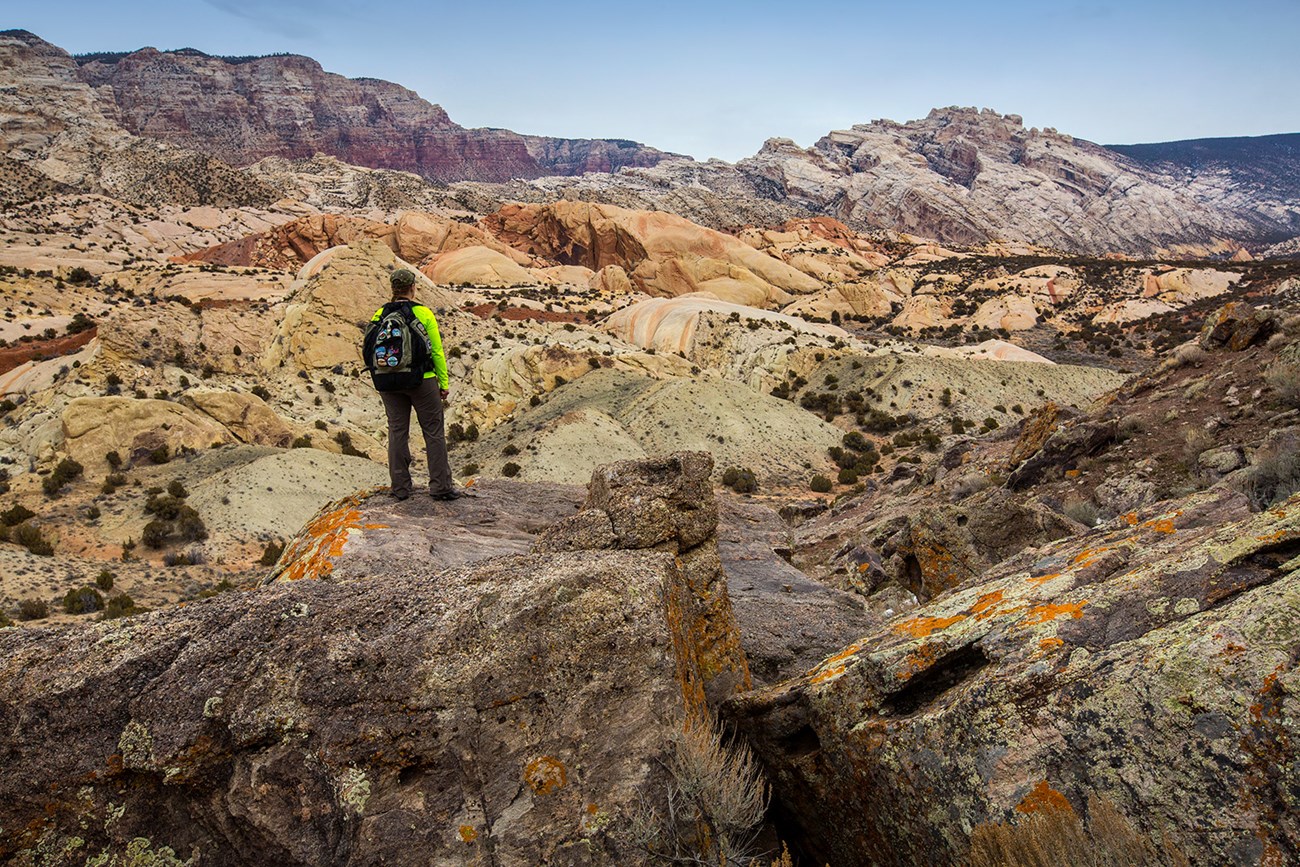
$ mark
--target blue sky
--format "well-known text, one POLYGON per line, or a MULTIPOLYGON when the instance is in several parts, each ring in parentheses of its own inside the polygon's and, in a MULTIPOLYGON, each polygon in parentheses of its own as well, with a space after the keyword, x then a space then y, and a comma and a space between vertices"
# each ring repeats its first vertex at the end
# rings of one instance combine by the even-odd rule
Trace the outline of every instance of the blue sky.
POLYGON ((1023 115, 1026 123, 1109 144, 1300 131, 1300 51, 1300 0, 1239 0, 1235 4, 1164 0, 970 3, 945 0, 934 2, 722 2, 671 0, 638 5, 578 0, 533 3, 487 0, 357 3, 353 0, 149 0, 115 3, 50 0, 4 11, 0 29, 25 28, 71 52, 192 47, 214 54, 296 53, 311 56, 333 73, 393 80, 442 105, 456 123, 559 136, 630 138, 671 151, 734 160, 754 153, 768 137, 783 136, 807 146, 830 130, 883 117, 901 121, 923 116, 935 106, 972 105, 1023 115))

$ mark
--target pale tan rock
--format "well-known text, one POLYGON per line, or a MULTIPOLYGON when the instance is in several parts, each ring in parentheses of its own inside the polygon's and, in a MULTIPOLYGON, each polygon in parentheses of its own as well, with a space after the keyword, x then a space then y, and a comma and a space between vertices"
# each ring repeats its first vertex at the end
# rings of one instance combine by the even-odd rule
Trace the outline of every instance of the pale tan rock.
POLYGON ((1096 324, 1123 324, 1148 318, 1155 315, 1170 312, 1175 308, 1161 301, 1154 299, 1128 299, 1106 305, 1092 317, 1092 322, 1096 324))
POLYGON ((905 300, 901 311, 891 320, 894 326, 915 331, 931 327, 944 327, 951 323, 951 304, 949 300, 932 295, 918 295, 905 300))
POLYGON ((127 461, 144 460, 156 449, 164 446, 172 456, 182 449, 205 450, 216 444, 233 442, 234 438, 225 427, 209 416, 172 402, 161 400, 141 400, 115 396, 79 398, 72 401, 63 412, 61 420, 65 451, 73 458, 83 464, 88 474, 100 474, 110 472, 104 458, 107 452, 116 451, 127 461))
POLYGON ((185 393, 185 402, 225 427, 235 438, 244 443, 282 447, 289 447, 294 437, 293 431, 265 402, 255 395, 238 392, 192 390, 185 393))
POLYGON ((1016 295, 1009 295, 989 299, 981 304, 969 320, 971 325, 978 328, 1002 329, 1013 331, 1032 329, 1038 322, 1038 313, 1031 299, 1016 295))
POLYGON ((470 246, 437 255, 420 270, 433 282, 442 285, 471 285, 497 287, 525 285, 538 282, 532 273, 501 253, 483 246, 470 246))

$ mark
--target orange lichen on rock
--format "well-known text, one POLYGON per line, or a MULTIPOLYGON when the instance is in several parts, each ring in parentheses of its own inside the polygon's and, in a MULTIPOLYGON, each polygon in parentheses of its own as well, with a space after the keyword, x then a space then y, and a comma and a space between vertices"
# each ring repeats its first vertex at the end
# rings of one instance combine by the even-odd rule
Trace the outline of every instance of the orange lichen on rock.
POLYGON ((1045 583, 1059 577, 1061 573, 1055 572, 1037 576, 1032 576, 1028 579, 1028 583, 1037 586, 1045 583))
POLYGON ((1171 519, 1161 519, 1161 520, 1149 522, 1146 526, 1156 532, 1167 534, 1171 534, 1177 531, 1171 519))
POLYGON ((909 680, 917 674, 928 669, 934 665, 942 655, 944 648, 943 644, 935 643, 921 646, 906 656, 897 674, 898 679, 904 681, 909 680))
POLYGON ((1024 797, 1016 807, 1017 811, 1024 814, 1034 814, 1073 813, 1074 809, 1066 797, 1060 792, 1054 789, 1044 780, 1037 784, 1033 790, 1024 797))
POLYGON ((472 843, 478 838, 478 832, 472 826, 466 825, 461 825, 458 831, 460 838, 467 843, 472 843))
POLYGON ((1108 546, 1105 546, 1094 549, 1085 549, 1073 558, 1072 563, 1081 568, 1085 568, 1090 565, 1104 553, 1112 549, 1108 546))
POLYGON ((1138 517, 1136 512, 1130 512, 1121 516, 1121 520, 1129 527, 1136 526, 1138 522, 1138 517))
POLYGON ((542 756, 529 762, 526 766, 523 773, 523 780, 537 794, 546 795, 567 785, 567 771, 564 765, 557 759, 551 756, 542 756))
POLYGON ((895 633, 908 635, 914 638, 922 638, 927 637, 935 631, 946 628, 966 618, 966 614, 959 614, 949 617, 931 617, 925 616, 917 617, 896 625, 893 629, 895 633))
POLYGON ((842 650, 826 659, 815 668, 808 672, 809 682, 815 684, 823 683, 833 679, 847 670, 847 660, 859 653, 865 645, 865 640, 860 640, 849 645, 842 650))
POLYGON ((992 616, 995 612, 995 606, 1003 600, 1004 594, 1004 590, 996 590, 991 592, 981 595, 971 607, 970 612, 975 615, 977 620, 983 620, 992 616))
POLYGON ((1089 600, 1082 600, 1076 603, 1044 604, 1031 607, 1026 617, 1019 625, 1023 627, 1044 623, 1058 618, 1067 615, 1075 619, 1082 617, 1082 608, 1087 604, 1089 600))
POLYGON ((342 552, 351 531, 384 529, 387 525, 361 522, 360 504, 372 492, 366 491, 346 497, 329 505, 307 524, 281 561, 285 564, 274 580, 281 581, 325 578, 333 569, 333 562, 342 552))
POLYGON ((1054 637, 1043 638, 1039 643, 1040 649, 1046 651, 1052 650, 1063 646, 1064 642, 1062 639, 1054 637))

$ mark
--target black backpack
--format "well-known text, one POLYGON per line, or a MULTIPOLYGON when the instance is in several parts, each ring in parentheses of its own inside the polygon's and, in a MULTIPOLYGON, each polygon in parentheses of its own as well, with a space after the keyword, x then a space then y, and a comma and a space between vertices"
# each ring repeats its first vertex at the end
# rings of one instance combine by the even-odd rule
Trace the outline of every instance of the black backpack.
POLYGON ((363 360, 377 390, 382 392, 413 390, 422 384, 424 373, 432 369, 432 343, 424 325, 414 314, 415 301, 395 301, 384 305, 377 320, 371 322, 366 331, 362 348, 363 360))

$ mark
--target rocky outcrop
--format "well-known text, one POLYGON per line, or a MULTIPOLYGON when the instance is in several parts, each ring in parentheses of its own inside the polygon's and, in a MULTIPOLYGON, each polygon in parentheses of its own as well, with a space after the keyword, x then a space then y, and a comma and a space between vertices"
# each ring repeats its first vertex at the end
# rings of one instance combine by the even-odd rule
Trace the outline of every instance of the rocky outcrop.
POLYGON ((80 78, 104 94, 118 123, 134 134, 210 154, 234 165, 247 165, 270 156, 305 160, 320 152, 360 166, 412 172, 432 181, 505 181, 509 179, 615 171, 625 166, 650 166, 671 155, 630 141, 561 139, 521 135, 502 129, 466 129, 452 122, 444 110, 398 84, 367 78, 348 78, 324 71, 317 61, 297 55, 230 58, 213 57, 194 50, 167 52, 146 48, 131 53, 87 55, 78 58, 80 78))
MULTIPOLYGON (((586 514, 604 516, 608 545, 577 545, 569 524, 548 533, 535 554, 512 554, 448 569, 427 547, 401 550, 401 542, 430 531, 441 541, 452 505, 423 503, 444 517, 423 529, 407 520, 389 532, 373 499, 362 493, 323 509, 284 554, 279 571, 281 582, 136 619, 67 630, 0 630, 0 674, 8 685, 0 716, 12 769, 0 782, 0 854, 21 861, 49 851, 105 860, 132 854, 227 865, 272 859, 284 864, 443 863, 646 863, 632 830, 643 804, 662 796, 674 740, 705 721, 706 683, 730 692, 749 684, 715 543, 717 517, 706 456, 687 454, 609 468, 594 478, 586 514)), ((556 512, 544 503, 535 518, 556 512)))
POLYGON ((703 228, 672 214, 631 211, 608 205, 563 201, 548 206, 508 205, 483 220, 483 226, 504 243, 516 249, 567 265, 581 265, 596 272, 613 265, 625 271, 633 287, 652 295, 675 296, 693 292, 706 292, 721 300, 761 307, 788 301, 793 295, 815 292, 823 287, 819 281, 731 236, 703 228))
POLYGON ((751 687, 750 676, 731 605, 716 541, 718 513, 712 490, 713 457, 703 452, 682 452, 664 458, 619 462, 601 467, 593 474, 583 511, 552 526, 533 547, 536 552, 619 549, 664 551, 674 556, 687 586, 682 615, 690 622, 690 631, 701 639, 699 659, 707 696, 714 701, 751 687))
POLYGON ((0 32, 0 115, 6 119, 0 138, 7 155, 0 167, 0 187, 15 197, 5 202, 27 202, 52 189, 71 188, 105 193, 135 204, 165 204, 266 205, 280 197, 273 190, 210 156, 183 149, 169 148, 132 136, 116 123, 97 93, 81 79, 76 63, 62 50, 23 30, 0 32))
POLYGON ((1253 516, 1244 497, 1220 487, 1182 502, 1124 515, 1102 528, 1018 555, 844 648, 801 678, 729 700, 724 713, 748 737, 770 774, 779 808, 790 818, 811 864, 971 864, 972 849, 1012 836, 1027 851, 1037 830, 1089 817, 1094 833, 1078 844, 1092 853, 1127 843, 1137 851, 1165 852, 1145 863, 1177 862, 1240 864, 1287 863, 1300 855, 1293 786, 1297 630, 1300 626, 1300 497, 1253 516))
POLYGON ((115 450, 124 462, 147 461, 156 453, 155 463, 162 463, 183 450, 205 450, 216 444, 234 442, 233 438, 223 425, 209 416, 164 400, 135 399, 123 397, 89 397, 72 400, 63 413, 61 422, 64 445, 68 455, 85 466, 89 472, 107 473, 111 471, 105 463, 105 454, 115 450))

